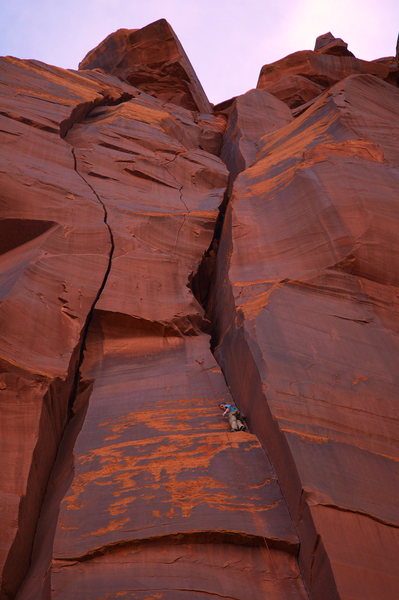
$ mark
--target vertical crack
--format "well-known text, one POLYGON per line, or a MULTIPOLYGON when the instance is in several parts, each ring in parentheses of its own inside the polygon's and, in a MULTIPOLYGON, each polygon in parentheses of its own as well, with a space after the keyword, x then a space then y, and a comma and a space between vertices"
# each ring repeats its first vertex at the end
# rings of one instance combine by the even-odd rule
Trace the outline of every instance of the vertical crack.
POLYGON ((73 407, 79 386, 80 378, 80 369, 83 362, 87 336, 93 316, 96 305, 106 285, 111 268, 115 245, 113 233, 108 221, 108 213, 105 204, 100 197, 94 188, 79 170, 75 148, 71 145, 71 151, 74 162, 74 169, 77 174, 91 190, 102 208, 104 215, 104 223, 107 228, 109 233, 110 247, 108 258, 108 263, 102 281, 88 313, 81 334, 80 345, 76 369, 72 386, 68 407, 70 419, 73 415, 73 407))
MULTIPOLYGON (((193 294, 205 311, 205 315, 211 324, 211 351, 221 370, 227 388, 234 402, 240 409, 245 411, 240 391, 231 379, 229 365, 229 357, 225 358, 226 364, 223 364, 223 356, 218 356, 217 347, 221 341, 221 334, 218 311, 215 303, 222 284, 229 269, 230 257, 230 251, 222 266, 218 265, 218 254, 223 242, 223 237, 227 232, 223 233, 226 226, 230 226, 225 219, 227 209, 232 199, 234 182, 241 171, 233 171, 229 164, 220 155, 230 174, 226 188, 224 198, 219 208, 219 214, 215 226, 213 238, 208 249, 204 254, 201 262, 196 272, 191 278, 188 285, 193 294), (219 274, 218 269, 224 271, 219 274)), ((251 431, 257 438, 276 474, 277 482, 279 486, 294 528, 297 532, 298 543, 298 558, 300 553, 302 539, 298 531, 297 523, 292 515, 292 503, 287 496, 282 480, 281 460, 279 461, 275 451, 270 451, 264 439, 249 420, 248 424, 251 431)), ((306 594, 311 597, 309 582, 299 560, 297 559, 302 581, 306 594)), ((285 457, 284 445, 279 437, 278 442, 280 453, 285 457)), ((239 348, 238 344, 233 353, 239 354, 245 350, 245 344, 239 348)), ((253 360, 250 349, 246 347, 248 359, 253 360)), ((264 393, 260 379, 258 389, 264 393)), ((232 319, 236 313, 236 310, 233 305, 232 319)), ((268 414, 270 412, 268 403, 265 397, 268 414)), ((228 307, 224 306, 223 310, 228 310, 228 307)), ((238 340, 233 340, 235 345, 238 340)))
POLYGON ((110 246, 107 265, 100 285, 96 293, 86 317, 80 336, 79 341, 72 355, 69 366, 67 379, 59 384, 53 395, 56 402, 65 393, 65 404, 66 412, 64 424, 60 432, 58 446, 48 476, 44 489, 40 513, 37 518, 32 548, 30 554, 30 564, 15 596, 16 600, 30 600, 34 598, 50 598, 49 571, 60 503, 67 490, 73 470, 73 449, 78 434, 82 426, 89 400, 92 385, 92 381, 83 381, 81 377, 81 367, 83 363, 86 347, 86 342, 96 306, 106 285, 110 273, 115 246, 113 233, 108 221, 108 214, 105 204, 93 187, 79 170, 75 148, 67 142, 71 147, 74 171, 90 189, 103 211, 103 221, 109 233, 109 242, 110 246), (79 396, 79 403, 75 402, 79 396))
MULTIPOLYGON (((188 286, 197 300, 204 309, 206 317, 213 321, 211 306, 210 307, 212 292, 215 287, 215 276, 218 251, 224 224, 226 209, 230 201, 230 192, 232 184, 230 175, 223 200, 219 207, 219 212, 216 220, 213 237, 209 246, 203 255, 201 262, 196 272, 191 275, 188 286)), ((212 326, 211 347, 213 353, 216 339, 215 328, 212 326)))
POLYGON ((184 184, 180 184, 179 180, 177 178, 169 169, 169 165, 175 161, 180 154, 181 153, 176 153, 174 157, 170 160, 166 161, 163 165, 168 173, 174 180, 178 187, 179 199, 185 208, 186 212, 183 213, 183 218, 181 223, 178 229, 174 246, 173 252, 175 252, 178 244, 180 233, 186 221, 186 217, 190 215, 190 211, 186 202, 184 199, 183 188, 184 190, 184 184))

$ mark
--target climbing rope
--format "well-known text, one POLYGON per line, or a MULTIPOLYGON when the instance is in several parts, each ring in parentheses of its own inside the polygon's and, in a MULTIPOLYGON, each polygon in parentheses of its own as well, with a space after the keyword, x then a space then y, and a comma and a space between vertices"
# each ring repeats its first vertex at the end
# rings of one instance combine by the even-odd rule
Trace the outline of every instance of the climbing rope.
POLYGON ((267 551, 268 551, 271 568, 271 575, 274 576, 275 579, 277 579, 277 572, 276 572, 272 558, 272 555, 269 547, 267 543, 266 537, 263 537, 267 551))

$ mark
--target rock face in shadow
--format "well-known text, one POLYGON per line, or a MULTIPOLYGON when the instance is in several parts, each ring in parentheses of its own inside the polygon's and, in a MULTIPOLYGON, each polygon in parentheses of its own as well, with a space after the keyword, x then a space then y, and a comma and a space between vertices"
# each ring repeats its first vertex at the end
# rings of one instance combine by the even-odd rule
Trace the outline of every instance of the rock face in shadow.
POLYGON ((367 63, 354 58, 341 40, 327 34, 318 38, 315 52, 296 53, 265 71, 282 94, 263 80, 257 88, 212 108, 170 24, 162 19, 140 30, 118 30, 89 53, 77 72, 8 57, 1 60, 0 133, 4 150, 1 164, 0 281, 1 538, 0 542, 1 600, 95 600, 120 597, 141 600, 203 600, 211 598, 298 600, 395 600, 397 588, 397 429, 395 425, 398 338, 399 90, 394 85, 397 62, 392 58, 367 63), (247 418, 248 431, 231 433, 218 404, 235 402, 247 418))

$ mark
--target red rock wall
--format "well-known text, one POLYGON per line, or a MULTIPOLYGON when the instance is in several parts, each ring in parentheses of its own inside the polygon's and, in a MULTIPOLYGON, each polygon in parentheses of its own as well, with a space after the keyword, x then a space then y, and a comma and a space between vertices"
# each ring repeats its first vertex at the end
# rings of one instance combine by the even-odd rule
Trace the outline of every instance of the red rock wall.
POLYGON ((349 77, 326 93, 295 121, 262 138, 255 163, 236 179, 225 222, 218 257, 218 278, 214 295, 213 316, 218 325, 215 354, 232 392, 247 415, 251 428, 268 450, 301 539, 300 564, 313 598, 396 598, 399 584, 395 563, 398 545, 397 429, 396 422, 398 377, 395 365, 399 350, 397 301, 398 189, 399 90, 369 74, 349 77))
POLYGON ((167 102, 173 102, 188 109, 206 113, 211 112, 211 106, 182 46, 173 30, 165 19, 161 19, 143 28, 136 30, 120 29, 110 35, 94 49, 89 52, 79 65, 79 69, 100 69, 121 79, 167 102))
MULTIPOLYGON (((77 72, 11 58, 1 59, 1 130, 3 153, 1 172, 1 334, 1 543, 1 600, 126 598, 168 600, 217 597, 241 599, 388 599, 396 597, 397 509, 394 486, 396 357, 398 347, 397 272, 398 93, 393 62, 377 63, 375 75, 350 76, 314 101, 326 86, 311 93, 293 113, 264 82, 269 69, 262 68, 261 87, 212 109, 171 26, 162 20, 140 30, 119 30, 90 53, 77 72), (217 405, 224 401, 235 401, 245 413, 250 431, 231 433, 217 405)), ((358 68, 343 41, 324 36, 307 64, 323 72, 330 86, 358 68), (352 61, 346 70, 332 68, 334 59, 352 61)), ((295 54, 281 75, 313 81, 313 72, 292 68, 295 54)))

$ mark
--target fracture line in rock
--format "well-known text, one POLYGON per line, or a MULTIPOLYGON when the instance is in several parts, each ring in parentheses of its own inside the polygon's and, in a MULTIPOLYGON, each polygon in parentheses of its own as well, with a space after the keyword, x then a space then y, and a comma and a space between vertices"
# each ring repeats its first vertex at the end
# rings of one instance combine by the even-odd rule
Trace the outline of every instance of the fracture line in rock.
MULTIPOLYGON (((230 173, 224 199, 219 208, 219 215, 215 224, 214 235, 208 250, 204 253, 203 258, 196 272, 192 278, 189 286, 198 301, 203 307, 206 315, 212 324, 211 351, 216 361, 219 365, 227 387, 236 406, 240 407, 237 401, 234 393, 227 376, 214 351, 217 343, 217 335, 212 317, 209 313, 209 299, 216 281, 215 276, 217 265, 217 257, 221 238, 224 226, 226 210, 231 200, 233 187, 234 182, 236 178, 230 173), (206 290, 205 294, 203 289, 203 281, 201 281, 201 271, 208 257, 212 261, 210 274, 205 271, 203 276, 205 280, 206 290)), ((261 446, 264 450, 273 469, 276 475, 276 479, 287 507, 289 513, 291 514, 290 505, 280 485, 278 473, 274 463, 261 440, 257 438, 261 446)), ((305 578, 302 572, 302 579, 305 590, 310 597, 305 578)), ((300 548, 300 538, 298 533, 299 546, 298 547, 298 555, 300 548)), ((295 523, 291 516, 292 523, 295 528, 295 523)), ((267 548, 267 542, 265 537, 264 541, 267 548)), ((268 407, 267 398, 264 398, 268 407)), ((271 565, 273 570, 273 564, 271 560, 271 565)))
MULTIPOLYGON (((113 255, 115 247, 113 232, 108 222, 108 214, 104 203, 92 186, 80 172, 78 168, 78 163, 74 147, 71 145, 71 152, 74 163, 74 170, 90 189, 101 206, 104 214, 104 223, 107 228, 109 233, 110 247, 107 266, 105 270, 103 278, 89 310, 83 327, 81 333, 78 348, 78 356, 72 379, 72 383, 68 401, 68 413, 67 418, 58 446, 58 451, 53 465, 50 471, 45 491, 43 496, 42 509, 46 502, 46 498, 52 498, 53 494, 50 483, 56 476, 60 448, 67 438, 74 434, 69 431, 69 426, 73 421, 75 415, 74 408, 75 401, 78 393, 80 381, 80 369, 84 359, 85 346, 88 333, 96 305, 105 287, 111 268, 113 255)), ((28 570, 16 596, 17 600, 30 600, 29 579, 35 580, 35 548, 33 547, 31 558, 31 566, 28 570), (25 582, 29 582, 28 583, 25 590, 25 582)), ((35 538, 37 537, 41 518, 40 513, 36 526, 36 531, 35 538)), ((51 556, 47 558, 51 561, 51 556)))
POLYGON ((77 392, 80 378, 80 370, 84 357, 85 346, 89 328, 91 323, 96 305, 105 287, 112 265, 112 259, 115 249, 115 245, 113 233, 108 221, 108 215, 106 207, 94 188, 80 172, 78 168, 78 163, 74 147, 70 147, 74 161, 74 170, 90 189, 103 209, 104 217, 104 223, 108 229, 110 242, 110 249, 108 257, 108 263, 102 281, 88 313, 82 330, 78 361, 76 369, 69 402, 69 416, 73 416, 73 406, 77 392))

